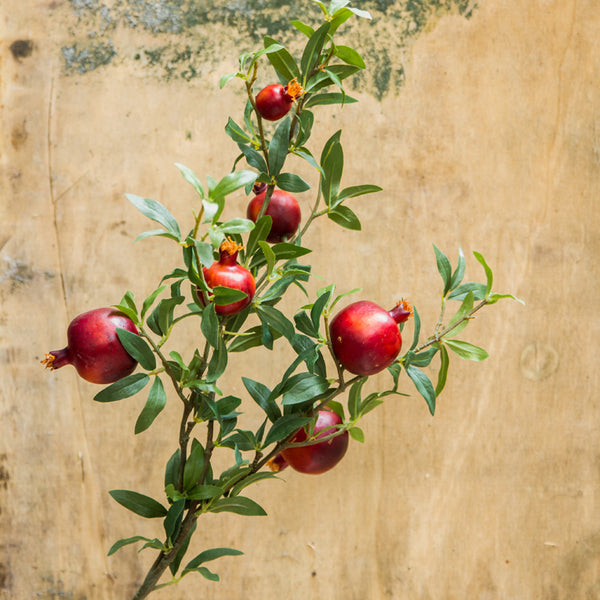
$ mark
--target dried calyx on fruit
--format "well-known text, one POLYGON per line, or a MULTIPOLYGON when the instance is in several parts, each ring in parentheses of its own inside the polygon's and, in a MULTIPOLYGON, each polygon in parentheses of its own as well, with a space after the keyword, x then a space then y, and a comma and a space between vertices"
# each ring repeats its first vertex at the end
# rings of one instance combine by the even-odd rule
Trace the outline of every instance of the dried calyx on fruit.
MULTIPOLYGON (((256 290, 256 286, 254 278, 250 271, 237 263, 238 252, 244 247, 228 237, 219 247, 219 260, 214 262, 211 266, 203 269, 204 278, 209 288, 213 289, 218 286, 239 290, 245 293, 246 297, 241 300, 230 303, 215 306, 216 313, 223 316, 227 316, 235 314, 247 307, 252 301, 256 290)), ((198 288, 198 297, 201 303, 205 304, 203 293, 198 288)))
MULTIPOLYGON (((272 220, 272 224, 271 229, 267 237, 267 241, 271 243, 277 243, 290 238, 295 234, 298 229, 301 219, 301 212, 300 207, 295 197, 286 191, 276 189, 272 193, 268 206, 264 214, 269 215, 272 220)), ((258 218, 268 190, 263 190, 255 196, 248 205, 247 210, 247 218, 255 222, 258 218)))
POLYGON ((105 384, 114 382, 132 373, 138 363, 128 353, 120 342, 117 333, 117 328, 122 328, 138 335, 137 329, 131 319, 119 311, 113 308, 100 308, 83 313, 73 319, 69 325, 67 332, 68 343, 65 348, 47 353, 42 363, 51 370, 57 369, 69 364, 73 365, 82 378, 92 383, 105 384))
POLYGON ((366 376, 375 374, 387 368, 396 358, 401 350, 402 340, 399 324, 405 322, 412 314, 412 308, 407 301, 401 300, 390 312, 386 311, 373 302, 365 301, 354 302, 343 309, 332 319, 329 329, 331 344, 334 355, 342 366, 353 374, 366 376))
POLYGON ((261 117, 268 120, 273 121, 279 120, 288 113, 292 106, 294 101, 304 93, 302 86, 298 83, 296 79, 292 79, 286 87, 279 84, 271 84, 262 89, 257 95, 255 99, 256 110, 261 117))
MULTIPOLYGON (((307 474, 321 474, 331 469, 339 463, 346 453, 349 441, 349 433, 345 430, 340 433, 335 433, 342 424, 342 420, 338 414, 328 409, 319 410, 312 434, 310 439, 328 438, 313 444, 286 447, 273 461, 280 468, 274 470, 280 470, 289 464, 296 471, 307 474)), ((309 439, 307 429, 302 427, 289 441, 293 444, 301 444, 309 439)))

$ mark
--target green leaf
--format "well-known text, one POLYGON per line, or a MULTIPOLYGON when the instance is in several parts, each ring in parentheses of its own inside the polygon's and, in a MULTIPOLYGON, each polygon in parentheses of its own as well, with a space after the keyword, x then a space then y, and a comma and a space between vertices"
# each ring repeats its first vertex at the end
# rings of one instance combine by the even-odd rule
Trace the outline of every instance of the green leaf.
MULTIPOLYGON (((284 48, 283 48, 275 52, 268 53, 267 58, 279 76, 281 81, 284 85, 293 79, 300 77, 300 71, 292 55, 284 48)), ((276 43, 274 39, 266 36, 264 38, 264 45, 269 46, 276 43)))
POLYGON ((327 21, 317 29, 306 44, 301 60, 301 69, 305 83, 308 76, 318 64, 320 58, 320 54, 322 50, 328 34, 330 25, 327 21))
POLYGON ((354 426, 350 428, 349 427, 348 431, 352 439, 361 443, 364 443, 365 439, 364 433, 362 429, 356 426, 354 426))
POLYGON ((147 538, 143 536, 132 536, 134 537, 124 538, 120 539, 113 544, 109 550, 107 556, 110 556, 115 553, 121 548, 127 545, 135 543, 139 541, 143 541, 150 542, 150 538, 147 538))
POLYGON ((278 176, 285 162, 288 153, 291 119, 287 116, 277 127, 269 144, 268 163, 269 161, 269 173, 273 178, 278 176))
POLYGON ((362 195, 375 193, 383 190, 379 186, 368 184, 351 186, 340 191, 332 201, 331 205, 333 208, 347 199, 357 197, 362 195))
POLYGON ((344 164, 343 151, 341 144, 336 140, 329 147, 321 163, 325 176, 321 178, 321 187, 323 198, 327 206, 331 205, 332 199, 336 197, 338 193, 344 164))
POLYGON ((453 290, 461 283, 464 276, 466 263, 462 248, 459 248, 459 254, 456 268, 452 275, 449 289, 453 290))
POLYGON ((192 536, 195 531, 197 526, 197 522, 194 522, 184 542, 177 553, 175 557, 169 565, 169 568, 173 576, 177 573, 182 560, 186 553, 192 536))
POLYGON ((366 65, 365 65, 364 61, 358 52, 353 48, 347 46, 341 45, 336 45, 334 51, 335 55, 341 60, 351 65, 359 67, 360 69, 364 69, 366 65))
POLYGON ((192 170, 185 166, 175 162, 175 166, 179 169, 183 176, 186 181, 191 184, 202 199, 205 199, 205 193, 202 184, 199 179, 192 170))
POLYGON ((170 457, 165 468, 165 473, 164 482, 165 488, 169 485, 175 485, 178 481, 178 474, 180 465, 181 457, 181 452, 179 447, 170 457))
POLYGON ((253 399, 262 409, 264 411, 271 422, 276 422, 281 416, 281 412, 276 402, 270 399, 271 391, 267 386, 246 377, 242 377, 242 381, 248 392, 253 399))
POLYGON ((271 275, 274 269, 276 261, 276 256, 269 243, 261 240, 258 243, 262 251, 267 263, 267 276, 271 275))
POLYGON ((309 373, 301 373, 290 378, 286 384, 283 394, 282 400, 282 404, 286 406, 304 403, 320 396, 326 392, 329 388, 328 380, 318 375, 313 375, 309 373))
POLYGON ((161 379, 156 375, 151 387, 147 401, 135 424, 135 435, 148 429, 158 415, 165 407, 167 398, 161 379))
POLYGON ((218 348, 220 336, 219 335, 219 322, 214 303, 208 303, 206 307, 203 309, 201 325, 201 331, 208 343, 214 348, 218 348))
POLYGON ((444 298, 448 292, 450 288, 452 275, 452 269, 451 264, 447 256, 440 250, 434 245, 433 245, 436 257, 437 267, 440 274, 442 278, 444 285, 443 294, 444 298))
POLYGON ((525 305, 525 302, 517 297, 511 294, 505 294, 495 293, 490 295, 488 300, 488 304, 494 304, 500 300, 501 299, 509 298, 514 300, 524 305, 525 305))
POLYGON ((449 357, 448 352, 445 346, 441 346, 440 351, 440 357, 441 361, 437 384, 435 390, 435 394, 437 398, 440 395, 444 388, 446 383, 448 369, 449 367, 449 357))
POLYGON ((213 355, 209 363, 206 379, 209 382, 215 382, 224 372, 226 368, 228 360, 227 351, 224 341, 220 337, 218 348, 214 350, 213 355))
POLYGON ((239 233, 237 234, 249 232, 253 229, 255 225, 252 220, 244 218, 234 218, 223 223, 219 225, 219 229, 224 233, 232 234, 239 233))
POLYGON ((212 505, 209 511, 217 513, 224 512, 230 512, 241 515, 248 516, 265 516, 267 513, 259 504, 247 497, 239 496, 222 498, 221 498, 212 505))
POLYGON ((295 332, 293 324, 289 320, 282 312, 275 308, 267 305, 261 305, 257 307, 257 312, 262 322, 264 322, 276 331, 280 333, 289 340, 292 341, 295 332))
POLYGON ((237 496, 241 490, 250 485, 262 480, 278 478, 277 474, 269 471, 259 472, 246 476, 238 483, 231 489, 230 497, 237 496))
POLYGON ((226 134, 235 142, 241 144, 247 144, 252 141, 252 137, 247 133, 230 117, 227 124, 226 123, 225 130, 226 134))
POLYGON ((153 292, 144 300, 141 313, 141 318, 143 319, 147 312, 154 302, 158 296, 166 289, 167 285, 162 285, 153 292))
POLYGON ((272 226, 272 216, 264 214, 255 224, 254 229, 250 232, 246 246, 246 258, 251 257, 254 253, 260 241, 265 241, 269 233, 272 226))
POLYGON ((300 193, 310 189, 310 184, 298 175, 290 173, 280 173, 277 178, 277 186, 282 190, 294 193, 300 193))
POLYGON ((215 187, 210 190, 209 196, 214 199, 218 199, 224 197, 237 190, 255 181, 257 175, 254 171, 244 170, 240 170, 229 174, 222 178, 215 187))
POLYGON ((486 287, 485 296, 487 297, 491 292, 493 281, 493 274, 491 269, 486 262, 483 256, 478 252, 474 251, 473 253, 475 257, 478 261, 483 266, 486 276, 486 287))
POLYGON ((156 368, 156 360, 151 348, 144 339, 137 334, 117 326, 116 333, 121 343, 130 356, 136 360, 144 369, 151 371, 156 368))
POLYGON ((454 352, 459 356, 464 359, 476 361, 482 361, 489 357, 489 355, 485 350, 466 341, 445 339, 445 344, 454 352))
POLYGON ((192 500, 208 500, 217 497, 221 496, 224 492, 223 488, 218 486, 207 484, 200 484, 195 486, 187 492, 186 497, 192 500))
POLYGON ((213 302, 218 305, 226 305, 243 300, 247 297, 247 293, 238 289, 221 286, 215 286, 212 290, 214 297, 213 302))
POLYGON ((157 518, 166 516, 167 510, 162 504, 150 497, 136 492, 125 490, 112 490, 108 492, 113 498, 117 502, 129 510, 145 518, 157 518))
POLYGON ((311 95, 305 103, 304 106, 308 108, 316 106, 325 105, 349 104, 359 102, 356 98, 337 92, 326 92, 317 94, 311 95))
POLYGON ((204 467, 204 449, 197 439, 193 439, 191 451, 185 463, 183 481, 183 487, 184 491, 193 488, 198 482, 202 474, 204 467))
POLYGON ((314 29, 310 26, 298 20, 293 20, 289 22, 299 31, 305 35, 310 38, 314 33, 314 29))
POLYGON ((421 322, 419 314, 416 307, 413 304, 413 326, 414 328, 413 341, 410 348, 411 352, 417 345, 419 340, 420 334, 421 322))
POLYGON ((264 447, 267 447, 272 444, 283 440, 312 421, 311 417, 305 417, 289 415, 286 415, 281 417, 274 423, 268 432, 264 442, 264 447))
POLYGON ((146 373, 135 373, 125 377, 103 389, 99 393, 94 396, 94 400, 98 402, 111 402, 116 401, 133 396, 141 390, 148 382, 150 378, 146 373))
POLYGON ((463 301, 466 296, 469 292, 472 292, 475 301, 479 301, 484 299, 486 295, 486 285, 482 283, 472 282, 468 282, 458 286, 448 295, 448 299, 452 300, 463 301))
POLYGON ((404 368, 407 374, 413 382, 418 391, 424 398, 432 415, 435 413, 436 397, 432 382, 424 372, 412 365, 409 365, 404 368))
POLYGON ((243 552, 235 549, 227 548, 215 548, 203 551, 199 554, 187 564, 183 571, 183 574, 190 570, 194 570, 202 564, 219 558, 225 556, 235 556, 242 555, 243 552))
POLYGON ((343 205, 333 208, 327 212, 328 218, 344 228, 357 231, 361 231, 361 224, 359 219, 355 213, 349 208, 343 205))
POLYGON ((458 310, 455 314, 451 319, 448 326, 451 326, 458 322, 469 314, 473 308, 474 302, 474 296, 472 291, 469 291, 464 298, 462 303, 458 310))
POLYGON ((172 541, 175 540, 181 526, 182 518, 185 507, 186 499, 180 499, 171 506, 168 511, 164 521, 164 527, 167 538, 172 541))
POLYGON ((181 239, 181 233, 177 222, 173 216, 163 205, 156 201, 131 194, 126 194, 126 198, 143 214, 150 219, 164 226, 167 231, 179 240, 181 239))
POLYGON ((362 377, 352 385, 349 393, 348 402, 348 408, 351 420, 357 419, 361 411, 361 391, 364 384, 367 380, 367 377, 362 377))

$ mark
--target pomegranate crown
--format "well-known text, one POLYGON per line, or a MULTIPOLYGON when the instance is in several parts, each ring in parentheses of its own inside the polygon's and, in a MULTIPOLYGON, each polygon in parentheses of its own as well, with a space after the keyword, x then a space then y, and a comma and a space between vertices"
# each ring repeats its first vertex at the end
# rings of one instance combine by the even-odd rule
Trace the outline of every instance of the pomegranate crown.
POLYGON ((407 321, 409 317, 413 316, 414 312, 412 307, 410 303, 406 300, 402 298, 389 313, 395 321, 399 324, 407 321))
POLYGON ((298 83, 297 78, 293 78, 285 87, 284 90, 287 96, 295 100, 304 94, 304 90, 300 84, 298 83))
POLYGON ((221 244, 219 249, 220 253, 223 253, 227 255, 232 256, 240 250, 244 248, 244 246, 234 241, 231 237, 227 237, 221 244))

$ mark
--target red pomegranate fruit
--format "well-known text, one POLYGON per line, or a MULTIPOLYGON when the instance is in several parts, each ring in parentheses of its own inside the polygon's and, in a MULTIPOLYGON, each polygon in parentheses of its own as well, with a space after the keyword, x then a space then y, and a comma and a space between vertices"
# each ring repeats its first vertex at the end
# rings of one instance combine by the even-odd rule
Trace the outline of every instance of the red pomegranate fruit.
POLYGON ((339 312, 330 323, 330 338, 335 357, 344 368, 356 375, 373 375, 387 368, 399 354, 402 344, 402 339, 398 324, 407 320, 412 314, 412 307, 403 299, 390 312, 386 311, 373 302, 365 301, 354 302, 339 312))
MULTIPOLYGON (((271 216, 272 220, 272 226, 266 240, 271 243, 277 243, 289 238, 297 232, 301 219, 301 212, 300 207, 295 197, 289 193, 282 190, 274 190, 271 197, 269 204, 264 214, 271 216)), ((248 205, 247 210, 247 218, 256 222, 266 196, 266 190, 254 196, 248 205)))
MULTIPOLYGON (((349 441, 349 432, 345 432, 325 441, 304 446, 290 447, 282 450, 281 455, 284 461, 296 471, 307 474, 321 474, 335 467, 342 459, 346 453, 349 441)), ((314 430, 315 437, 320 438, 328 436, 335 432, 335 428, 342 423, 342 419, 334 411, 324 409, 319 411, 314 430)), ((298 431, 291 439, 292 444, 306 441, 309 437, 305 428, 298 431)))
POLYGON ((74 318, 68 326, 67 335, 68 344, 65 348, 47 353, 42 363, 51 370, 60 368, 68 364, 72 364, 83 379, 93 383, 103 384, 112 383, 132 373, 138 363, 127 352, 118 338, 116 328, 122 328, 138 335, 137 329, 131 319, 119 311, 113 308, 99 308, 84 313, 74 318))
MULTIPOLYGON (((211 266, 203 269, 205 281, 210 288, 221 286, 242 291, 248 294, 244 299, 224 305, 216 305, 215 310, 218 315, 228 316, 238 313, 251 303, 256 290, 256 286, 254 278, 250 271, 237 263, 238 251, 244 247, 229 238, 221 244, 219 251, 220 255, 219 260, 214 262, 211 266)), ((198 291, 198 297, 204 305, 203 294, 198 291)))
POLYGON ((303 92, 301 85, 294 79, 288 83, 285 87, 279 84, 268 85, 259 92, 255 99, 255 104, 258 114, 263 118, 270 121, 275 121, 280 119, 288 113, 294 102, 303 92))

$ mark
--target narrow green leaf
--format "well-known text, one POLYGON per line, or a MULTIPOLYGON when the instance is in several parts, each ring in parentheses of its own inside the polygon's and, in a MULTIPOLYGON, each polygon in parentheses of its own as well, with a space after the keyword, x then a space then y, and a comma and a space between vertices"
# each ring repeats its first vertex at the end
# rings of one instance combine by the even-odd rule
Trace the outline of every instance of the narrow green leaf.
POLYGON ((437 384, 435 390, 435 394, 438 398, 445 386, 446 382, 449 365, 449 356, 446 347, 442 345, 440 349, 440 361, 441 359, 440 367, 437 384))
POLYGON ((195 531, 197 526, 197 522, 194 523, 183 544, 180 548, 172 562, 169 565, 169 569, 174 577, 177 572, 182 560, 186 553, 188 549, 191 538, 195 531))
POLYGON ((242 377, 242 381, 248 392, 253 399, 262 409, 264 411, 271 422, 276 422, 281 416, 281 412, 276 402, 270 400, 271 391, 267 386, 246 377, 242 377))
POLYGON ((192 447, 185 463, 183 481, 183 487, 184 491, 189 490, 197 484, 202 474, 204 467, 204 449, 197 439, 193 439, 192 443, 192 447))
POLYGON ((334 207, 341 203, 348 198, 352 198, 367 194, 375 193, 383 190, 379 186, 368 184, 363 185, 351 186, 340 191, 332 201, 331 206, 334 207))
POLYGON ((450 288, 452 273, 451 263, 446 255, 434 245, 433 245, 436 257, 437 267, 440 274, 442 278, 444 286, 443 292, 443 296, 446 296, 450 288))
POLYGON ((424 398, 432 415, 435 413, 436 397, 435 391, 432 383, 428 376, 424 372, 412 365, 408 365, 405 369, 407 374, 413 382, 417 390, 424 398))
POLYGON ((225 127, 225 132, 234 142, 242 144, 247 144, 252 141, 252 137, 247 133, 230 117, 225 127))
POLYGON ((286 385, 286 389, 283 393, 282 404, 286 406, 307 402, 320 396, 326 392, 329 388, 328 380, 318 375, 313 375, 309 373, 302 373, 289 379, 290 386, 286 385))
POLYGON ((352 420, 356 419, 359 415, 361 411, 361 391, 364 384, 367 380, 367 377, 362 377, 356 382, 352 385, 349 393, 348 400, 348 409, 352 420))
POLYGON ((456 268, 452 275, 449 289, 453 290, 461 283, 464 276, 465 271, 466 261, 463 253, 462 248, 459 248, 459 255, 456 268))
POLYGON ((226 556, 238 556, 243 554, 243 552, 235 549, 227 548, 215 548, 203 551, 188 563, 184 569, 184 573, 189 570, 195 569, 204 563, 226 556))
POLYGON ((154 302, 158 296, 166 289, 167 285, 162 285, 153 292, 144 300, 141 313, 141 318, 143 319, 147 312, 154 302))
POLYGON ((419 314, 416 307, 413 304, 413 324, 414 330, 413 341, 410 348, 411 352, 417 345, 419 340, 420 334, 421 322, 419 314))
POLYGON ((277 177, 277 187, 283 190, 294 193, 300 193, 310 189, 310 184, 298 175, 290 173, 280 173, 277 177))
POLYGON ((99 393, 94 396, 94 400, 98 402, 111 402, 116 401, 133 396, 141 390, 148 382, 150 378, 146 373, 135 373, 125 377, 103 389, 99 393))
POLYGON ((211 189, 209 195, 212 199, 216 199, 224 197, 237 190, 255 181, 257 175, 254 171, 244 170, 240 170, 229 174, 223 177, 214 188, 211 189))
POLYGON ((298 20, 293 20, 289 22, 299 31, 305 35, 310 38, 314 33, 314 28, 298 20))
POLYGON ((483 255, 478 252, 474 251, 473 253, 475 257, 478 261, 483 266, 486 276, 486 287, 485 296, 487 297, 491 292, 493 281, 493 274, 491 269, 484 259, 483 255))
POLYGON ((467 316, 473 308, 474 302, 474 296, 472 291, 469 291, 466 295, 461 305, 458 310, 455 314, 451 319, 448 326, 451 326, 467 316))
POLYGON ((258 316, 271 327, 280 333, 289 340, 291 341, 295 333, 294 326, 284 314, 276 308, 266 305, 259 305, 257 308, 258 316))
POLYGON ((485 350, 466 341, 445 339, 445 344, 454 352, 459 356, 464 359, 476 361, 482 361, 489 357, 489 355, 485 350))
POLYGON ((267 263, 267 276, 270 276, 274 269, 276 261, 276 256, 269 243, 261 240, 258 244, 262 251, 267 263))
POLYGON ((353 48, 346 46, 340 45, 336 45, 334 52, 337 57, 341 60, 351 65, 357 66, 361 69, 364 69, 366 65, 365 65, 364 61, 358 52, 353 48))
POLYGON ((109 550, 107 556, 110 556, 115 553, 121 548, 127 545, 135 543, 139 541, 144 541, 148 542, 152 540, 143 536, 132 536, 134 537, 124 538, 120 539, 113 544, 109 550))
POLYGON ((349 104, 359 102, 356 98, 337 92, 331 92, 327 93, 321 93, 313 95, 306 101, 305 106, 309 108, 316 106, 326 105, 349 104))
POLYGON ((202 313, 201 330, 205 338, 213 348, 218 348, 220 336, 219 335, 219 322, 214 303, 208 303, 206 307, 204 308, 202 313))
POLYGON ((484 299, 486 295, 486 285, 482 283, 472 282, 467 282, 457 287, 448 295, 448 299, 453 300, 462 301, 470 291, 472 292, 475 301, 479 301, 484 299))
POLYGON ((157 518, 166 516, 167 510, 162 504, 150 497, 133 491, 123 490, 112 490, 108 492, 113 498, 117 502, 129 510, 145 518, 157 518))
POLYGON ((313 34, 306 45, 301 60, 301 69, 304 79, 304 83, 306 83, 306 78, 318 64, 319 58, 328 34, 330 25, 329 22, 324 22, 313 34))
POLYGON ((221 496, 224 492, 223 488, 218 486, 207 484, 200 484, 195 486, 187 492, 186 497, 192 500, 208 500, 217 497, 221 496))
POLYGON ((221 337, 218 347, 214 350, 213 355, 209 363, 206 379, 209 382, 215 382, 224 372, 227 365, 228 359, 226 346, 221 337))
POLYGON ((277 474, 273 472, 269 471, 259 472, 247 476, 243 479, 231 489, 230 497, 237 496, 241 491, 241 490, 250 485, 262 480, 278 478, 277 474))
POLYGON ((272 226, 272 219, 270 215, 263 215, 255 224, 254 229, 250 232, 246 246, 246 260, 253 255, 258 245, 258 242, 266 240, 272 226))
POLYGON ((239 233, 237 234, 249 232, 253 229, 255 225, 252 220, 244 218, 234 218, 223 223, 219 225, 219 229, 224 233, 231 234, 239 233))
POLYGON ((151 387, 147 401, 135 424, 135 435, 142 432, 149 428, 158 415, 165 408, 167 397, 161 379, 156 375, 151 387))
POLYGON ((511 294, 506 294, 494 293, 489 296, 488 304, 494 304, 500 300, 500 299, 504 299, 507 298, 512 299, 524 305, 526 305, 524 301, 511 294))
POLYGON ((344 228, 357 231, 361 231, 361 224, 359 219, 355 213, 349 208, 343 205, 339 205, 327 212, 328 218, 344 228))
POLYGON ((246 292, 238 289, 221 286, 215 286, 212 290, 214 297, 213 302, 218 305, 226 305, 243 300, 247 297, 246 292))
POLYGON ((326 204, 330 207, 332 199, 337 196, 342 175, 344 162, 343 151, 342 147, 339 141, 334 141, 329 147, 321 163, 325 176, 321 178, 321 188, 323 197, 326 204))
POLYGON ((194 172, 186 166, 175 162, 175 166, 179 169, 183 176, 186 181, 191 184, 202 199, 205 199, 205 194, 204 189, 201 182, 194 172))
POLYGON ((164 527, 167 539, 174 541, 179 532, 181 526, 182 518, 185 507, 186 500, 182 498, 174 503, 169 509, 164 521, 164 527))
POLYGON ((231 497, 222 498, 215 502, 210 508, 210 512, 220 513, 221 512, 230 512, 241 515, 248 516, 265 516, 267 513, 259 504, 247 497, 239 496, 231 497))
POLYGON ((163 205, 156 201, 131 194, 126 194, 126 198, 143 214, 150 219, 164 226, 168 232, 177 237, 177 239, 181 239, 181 233, 177 222, 173 216, 163 205))
MULTIPOLYGON (((287 84, 290 80, 300 77, 300 71, 293 56, 284 48, 283 48, 275 52, 271 52, 266 55, 268 59, 280 78, 283 85, 287 84)), ((276 43, 274 39, 264 35, 264 45, 269 46, 276 43)))
POLYGON ((117 327, 116 329, 117 335, 121 343, 130 356, 136 360, 144 369, 151 371, 156 368, 156 360, 151 348, 144 339, 137 334, 123 328, 117 327))
POLYGON ((288 153, 291 119, 287 116, 277 127, 269 144, 269 152, 268 156, 269 166, 269 173, 273 178, 278 176, 285 162, 288 153))
POLYGON ((268 432, 264 442, 264 446, 265 448, 272 444, 283 440, 312 421, 311 417, 305 417, 289 415, 286 415, 281 417, 274 423, 268 432))

